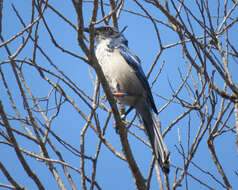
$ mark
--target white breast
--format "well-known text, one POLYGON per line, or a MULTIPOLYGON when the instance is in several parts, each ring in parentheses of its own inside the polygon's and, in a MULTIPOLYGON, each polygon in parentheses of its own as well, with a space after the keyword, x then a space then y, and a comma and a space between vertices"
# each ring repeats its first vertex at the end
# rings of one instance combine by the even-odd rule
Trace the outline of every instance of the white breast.
POLYGON ((126 104, 133 106, 138 98, 144 96, 143 91, 144 93, 144 90, 141 84, 134 71, 128 64, 124 58, 121 55, 118 49, 114 48, 113 50, 110 50, 107 45, 109 43, 107 42, 103 43, 101 43, 97 46, 96 55, 96 56, 101 66, 105 76, 107 79, 112 90, 112 92, 122 92, 126 93, 132 96, 127 96, 123 98, 119 98, 119 100, 126 104))

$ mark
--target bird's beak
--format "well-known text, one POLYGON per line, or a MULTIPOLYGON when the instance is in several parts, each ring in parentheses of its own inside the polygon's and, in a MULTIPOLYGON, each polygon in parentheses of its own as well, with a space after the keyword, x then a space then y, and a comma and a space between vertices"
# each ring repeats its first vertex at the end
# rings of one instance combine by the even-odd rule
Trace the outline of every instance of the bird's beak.
POLYGON ((126 30, 128 26, 126 25, 122 30, 121 32, 120 30, 120 34, 121 34, 126 30))

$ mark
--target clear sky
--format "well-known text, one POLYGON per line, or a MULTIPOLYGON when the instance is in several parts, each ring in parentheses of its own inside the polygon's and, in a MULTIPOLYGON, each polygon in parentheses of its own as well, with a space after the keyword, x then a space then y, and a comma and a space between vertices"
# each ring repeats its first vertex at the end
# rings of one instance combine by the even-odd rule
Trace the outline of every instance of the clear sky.
MULTIPOLYGON (((159 46, 153 26, 149 20, 126 12, 122 12, 119 21, 119 29, 128 26, 124 34, 129 41, 129 47, 141 59, 143 70, 147 73, 155 59, 159 50, 159 46)), ((175 90, 180 86, 181 82, 179 71, 180 70, 184 77, 187 73, 187 68, 184 62, 181 48, 170 48, 163 52, 158 61, 157 65, 153 71, 149 79, 150 85, 155 78, 163 61, 165 64, 157 82, 153 86, 152 91, 158 111, 168 102, 161 97, 169 99, 173 93, 169 85, 169 80, 175 90)), ((62 52, 51 43, 50 37, 47 33, 44 26, 40 24, 39 29, 39 43, 43 50, 48 53, 53 62, 77 85, 92 97, 94 88, 91 78, 89 66, 82 61, 62 52)), ((114 156, 108 149, 104 147, 100 155, 96 178, 103 189, 135 189, 133 179, 127 164, 114 156)), ((85 123, 84 119, 66 102, 58 118, 52 123, 52 130, 60 137, 77 148, 80 146, 80 133, 85 123)), ((17 19, 11 5, 13 3, 28 26, 30 22, 31 12, 31 0, 6 0, 3 5, 2 33, 5 40, 8 39, 22 30, 22 26, 17 19)), ((217 153, 231 183, 234 189, 238 188, 238 181, 234 171, 238 171, 237 158, 237 154, 235 144, 235 135, 231 132, 225 134, 216 141, 217 153)), ((63 47, 79 55, 84 56, 77 42, 77 33, 73 28, 66 24, 48 9, 44 15, 51 30, 58 43, 63 47)), ((177 124, 165 137, 165 141, 171 153, 171 161, 173 165, 183 167, 183 161, 175 146, 179 146, 179 135, 181 138, 181 142, 187 152, 188 124, 189 118, 187 117, 177 124)), ((36 185, 29 179, 25 181, 26 175, 16 158, 14 150, 5 145, 0 143, 0 160, 17 180, 21 184, 30 190, 36 189, 36 185)), ((129 139, 137 162, 143 173, 147 176, 152 158, 151 150, 133 136, 129 135, 129 139)), ((44 81, 40 77, 37 71, 28 66, 23 67, 26 80, 32 91, 36 97, 42 97, 47 96, 50 90, 50 86, 44 81)), ((199 146, 198 151, 193 159, 194 163, 209 171, 221 181, 221 178, 212 162, 206 141, 208 134, 206 133, 204 139, 199 146)), ((43 163, 39 166, 39 162, 28 156, 26 156, 35 172, 42 180, 47 189, 57 189, 58 187, 55 181, 46 167, 43 163)), ((161 121, 163 130, 181 114, 186 110, 180 104, 172 103, 158 114, 161 121)), ((60 1, 49 1, 50 4, 54 6, 67 18, 77 25, 76 15, 71 1, 62 0, 60 1)), ((19 92, 12 72, 8 66, 4 65, 2 67, 8 80, 11 89, 17 88, 13 93, 16 104, 23 114, 27 112, 23 108, 19 92)), ((174 43, 178 41, 178 36, 162 25, 158 25, 162 42, 164 46, 174 43)), ((106 137, 113 146, 121 153, 120 139, 113 126, 113 118, 106 132, 106 137)), ((201 179, 216 189, 222 189, 221 185, 215 183, 213 179, 192 166, 189 170, 194 176, 201 179)), ((89 131, 86 137, 86 153, 94 156, 98 140, 94 133, 89 131)), ((67 92, 74 100, 79 107, 88 115, 89 109, 75 93, 60 82, 67 92)), ((76 167, 80 168, 80 159, 74 156, 68 150, 62 150, 66 162, 70 163, 76 167)), ((0 81, 0 91, 5 93, 0 93, 0 98, 3 102, 7 113, 14 114, 5 91, 0 81)), ((194 140, 200 121, 192 118, 197 116, 195 112, 191 112, 191 132, 190 137, 192 142, 194 140)), ((23 138, 19 137, 19 144, 30 151, 35 152, 39 155, 39 149, 31 144, 23 138)), ((19 59, 30 58, 33 50, 33 44, 29 43, 18 57, 19 59)), ((85 3, 83 11, 86 25, 89 23, 92 5, 89 3, 85 3)), ((231 60, 230 66, 233 76, 233 80, 237 83, 238 77, 237 73, 238 69, 238 65, 235 61, 231 60)), ((190 189, 207 189, 194 180, 188 177, 190 189)), ((143 13, 132 1, 126 1, 124 7, 129 10, 133 10, 138 12, 143 13)), ((42 55, 37 58, 38 64, 51 70, 56 72, 52 66, 47 66, 48 63, 42 55)), ((151 14, 160 19, 166 21, 166 19, 159 10, 149 6, 151 14)), ((22 41, 20 38, 9 44, 12 53, 16 51, 22 41)), ((0 48, 0 61, 7 60, 8 56, 4 48, 0 48)), ((73 178, 79 190, 81 184, 79 175, 75 173, 73 178)), ((151 187, 152 190, 158 187, 155 173, 154 171, 151 187)), ((231 39, 237 40, 237 34, 238 28, 236 25, 233 29, 237 31, 230 33, 231 39)), ((187 98, 190 103, 191 101, 185 90, 180 93, 180 97, 187 98)), ((99 121, 103 123, 107 116, 101 112, 99 121)), ((5 177, 0 173, 0 183, 8 183, 5 177)), ((234 114, 229 121, 230 126, 234 126, 234 114)), ((170 182, 172 182, 175 170, 172 166, 170 182)), ((140 131, 135 129, 133 130, 146 139, 146 136, 140 131)), ((59 149, 65 149, 60 144, 53 140, 59 149)), ((216 79, 220 87, 224 86, 220 79, 216 79)), ((89 171, 92 166, 90 161, 86 167, 89 171)), ((196 32, 199 34, 200 28, 195 28, 196 32)), ((18 123, 13 122, 12 125, 17 127, 18 123)), ((238 16, 237 10, 232 16, 238 16)), ((70 189, 65 178, 66 187, 70 189)), ((181 189, 185 189, 184 182, 181 189)), ((52 76, 52 80, 57 81, 52 76)), ((194 15, 198 14, 195 10, 194 15)), ((130 115, 133 116, 134 112, 130 115)))

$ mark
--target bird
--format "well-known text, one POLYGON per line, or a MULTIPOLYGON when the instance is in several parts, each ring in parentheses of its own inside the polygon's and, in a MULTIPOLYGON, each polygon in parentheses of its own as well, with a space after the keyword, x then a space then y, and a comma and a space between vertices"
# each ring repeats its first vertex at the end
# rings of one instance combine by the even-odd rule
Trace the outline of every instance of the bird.
POLYGON ((127 105, 131 108, 135 108, 139 114, 143 122, 144 127, 148 137, 154 154, 161 168, 164 173, 169 173, 170 161, 169 155, 170 153, 167 148, 162 136, 160 122, 157 118, 156 114, 158 113, 152 94, 147 78, 142 68, 140 59, 133 53, 131 51, 128 46, 128 42, 123 33, 126 27, 121 31, 114 27, 108 25, 96 27, 92 30, 88 28, 84 28, 84 31, 89 33, 92 31, 97 42, 96 51, 96 57, 101 67, 112 93, 118 101, 125 105, 127 105))

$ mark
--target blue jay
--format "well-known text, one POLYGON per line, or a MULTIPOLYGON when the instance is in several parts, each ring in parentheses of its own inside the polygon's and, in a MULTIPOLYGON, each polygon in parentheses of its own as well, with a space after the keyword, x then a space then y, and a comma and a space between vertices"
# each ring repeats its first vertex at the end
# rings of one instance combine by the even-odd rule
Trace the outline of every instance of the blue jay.
MULTIPOLYGON (((165 173, 169 173, 169 153, 163 140, 160 129, 160 123, 153 112, 153 111, 158 114, 151 91, 149 84, 144 73, 140 64, 139 58, 130 51, 128 47, 128 42, 122 33, 124 30, 120 32, 114 27, 106 26, 102 26, 94 29, 95 38, 98 43, 96 50, 96 56, 111 89, 113 95, 123 104, 128 105, 136 109, 136 110, 140 115, 144 124, 146 132, 148 136, 154 153, 162 169, 165 173)), ((84 31, 89 32, 89 28, 85 28, 84 31)))

